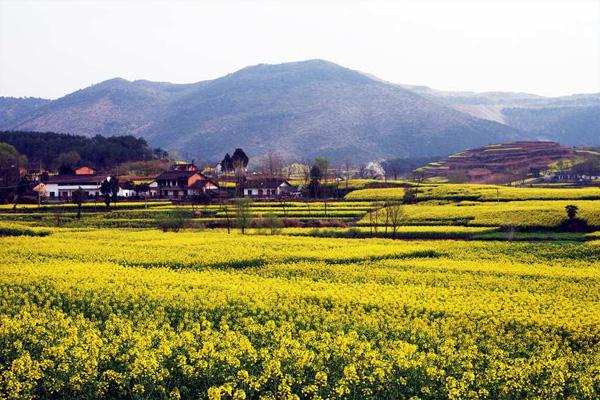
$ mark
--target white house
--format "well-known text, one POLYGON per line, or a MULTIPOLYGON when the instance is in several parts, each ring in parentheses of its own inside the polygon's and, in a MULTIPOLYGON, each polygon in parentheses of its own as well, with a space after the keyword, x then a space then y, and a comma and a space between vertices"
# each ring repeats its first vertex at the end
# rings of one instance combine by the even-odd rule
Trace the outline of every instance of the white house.
POLYGON ((79 189, 83 190, 86 196, 90 198, 96 197, 101 195, 100 191, 100 187, 102 183, 109 175, 59 175, 49 177, 48 181, 45 182, 46 186, 46 191, 49 198, 60 199, 68 199, 72 198, 73 192, 79 189))
POLYGON ((131 188, 119 187, 119 189, 117 195, 119 197, 126 197, 124 198, 134 197, 138 195, 138 194, 135 190, 131 188))
POLYGON ((286 180, 279 178, 251 178, 245 182, 243 195, 246 197, 257 198, 272 198, 291 193, 292 186, 286 180))

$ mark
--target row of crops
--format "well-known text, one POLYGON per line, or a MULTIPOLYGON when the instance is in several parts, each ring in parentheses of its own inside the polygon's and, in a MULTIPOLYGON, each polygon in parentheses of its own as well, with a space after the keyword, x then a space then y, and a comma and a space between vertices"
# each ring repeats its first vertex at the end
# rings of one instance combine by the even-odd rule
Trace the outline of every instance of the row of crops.
MULTIPOLYGON (((513 187, 490 185, 462 184, 445 184, 437 185, 425 184, 412 189, 417 189, 417 199, 421 201, 434 200, 447 200, 460 201, 464 200, 483 201, 514 201, 537 200, 600 200, 600 187, 562 188, 513 187)), ((406 188, 375 188, 351 191, 345 198, 351 201, 401 201, 405 194, 406 188)))
POLYGON ((274 399, 438 399, 491 398, 595 399, 600 395, 600 292, 600 241, 547 243, 459 241, 393 241, 382 239, 354 239, 228 234, 221 230, 188 231, 184 234, 144 230, 31 227, 51 231, 49 236, 0 236, 0 397, 19 399, 71 398, 274 399))
MULTIPOLYGON (((565 207, 569 205, 578 206, 578 217, 584 219, 590 227, 600 229, 600 201, 590 200, 521 200, 503 202, 476 202, 472 201, 450 202, 428 201, 400 206, 403 210, 398 226, 422 226, 439 227, 450 226, 481 227, 526 230, 547 230, 555 228, 566 220, 565 207)), ((166 216, 184 217, 188 222, 188 226, 197 228, 215 223, 223 224, 228 221, 235 226, 236 209, 234 205, 223 206, 215 205, 197 207, 166 205, 151 205, 147 208, 127 208, 123 206, 107 211, 103 209, 88 209, 83 211, 81 219, 76 219, 76 210, 72 208, 60 209, 53 211, 38 210, 34 208, 15 213, 9 210, 0 210, 0 223, 13 222, 41 226, 84 227, 131 227, 148 228, 156 226, 156 220, 166 216)), ((265 216, 273 216, 285 221, 324 222, 328 221, 332 223, 337 221, 359 226, 382 226, 390 224, 385 211, 386 202, 324 202, 303 203, 255 203, 251 205, 249 215, 252 219, 259 219, 265 216)))

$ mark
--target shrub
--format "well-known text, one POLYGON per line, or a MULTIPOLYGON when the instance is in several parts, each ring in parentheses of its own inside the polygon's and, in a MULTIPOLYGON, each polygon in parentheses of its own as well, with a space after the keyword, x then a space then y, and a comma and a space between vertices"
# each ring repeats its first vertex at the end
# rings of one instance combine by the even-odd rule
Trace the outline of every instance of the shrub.
POLYGON ((177 233, 181 229, 185 227, 186 223, 186 219, 179 215, 174 215, 168 214, 157 219, 157 226, 164 232, 172 231, 177 233))

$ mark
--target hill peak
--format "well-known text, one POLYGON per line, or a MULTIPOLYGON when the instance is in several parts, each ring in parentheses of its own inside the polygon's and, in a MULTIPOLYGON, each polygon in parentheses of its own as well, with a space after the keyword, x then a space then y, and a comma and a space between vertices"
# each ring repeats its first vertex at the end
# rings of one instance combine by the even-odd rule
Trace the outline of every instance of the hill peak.
POLYGON ((224 78, 262 79, 281 80, 289 80, 298 81, 303 79, 320 81, 321 80, 327 80, 353 82, 367 82, 373 80, 361 72, 350 69, 329 61, 320 59, 310 59, 310 60, 290 62, 275 64, 259 64, 247 67, 225 76, 224 78))

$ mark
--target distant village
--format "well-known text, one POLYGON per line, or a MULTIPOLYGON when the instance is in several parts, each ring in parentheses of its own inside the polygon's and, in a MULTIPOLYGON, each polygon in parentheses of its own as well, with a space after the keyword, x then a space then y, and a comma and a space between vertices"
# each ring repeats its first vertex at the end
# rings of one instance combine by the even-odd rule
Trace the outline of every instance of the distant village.
POLYGON ((71 200, 81 191, 86 200, 99 200, 108 195, 117 199, 165 199, 177 201, 189 201, 206 202, 220 198, 245 197, 256 199, 275 199, 283 197, 300 197, 302 193, 284 177, 277 174, 251 173, 247 172, 247 161, 233 168, 219 163, 212 167, 199 168, 193 161, 174 161, 168 170, 154 176, 141 176, 119 175, 97 171, 88 165, 81 165, 74 169, 72 174, 53 174, 43 173, 34 178, 38 183, 31 189, 47 200, 71 200))
POLYGON ((346 162, 332 167, 326 158, 318 158, 311 162, 285 164, 276 153, 270 153, 253 162, 249 169, 250 160, 242 148, 236 148, 232 155, 226 154, 219 163, 197 165, 193 160, 177 161, 161 150, 150 159, 119 163, 99 168, 70 151, 59 155, 60 167, 53 171, 48 168, 26 169, 20 161, 21 155, 10 145, 0 143, 0 177, 0 202, 27 203, 46 203, 103 201, 107 205, 118 200, 168 200, 181 203, 208 203, 220 200, 242 197, 266 201, 301 198, 341 198, 352 189, 348 182, 355 179, 369 180, 362 187, 409 186, 422 183, 471 183, 525 185, 596 186, 600 181, 600 153, 594 150, 579 150, 550 142, 516 142, 507 144, 491 145, 454 154, 445 159, 427 164, 411 164, 405 159, 378 161, 357 165, 346 162), (132 163, 140 164, 140 168, 127 168, 132 163))

